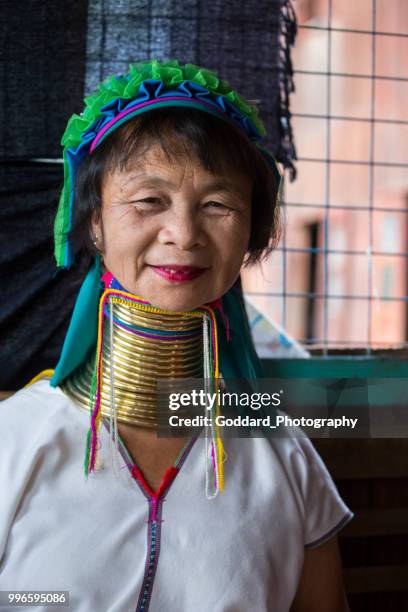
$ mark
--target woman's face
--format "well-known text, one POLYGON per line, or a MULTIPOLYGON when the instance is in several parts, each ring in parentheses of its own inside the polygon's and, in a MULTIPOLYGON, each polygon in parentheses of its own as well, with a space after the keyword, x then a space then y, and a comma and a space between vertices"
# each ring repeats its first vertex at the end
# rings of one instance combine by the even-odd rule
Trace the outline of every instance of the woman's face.
POLYGON ((197 159, 185 159, 181 162, 169 162, 159 146, 151 147, 143 159, 125 171, 116 170, 105 177, 102 188, 102 211, 99 217, 95 214, 92 223, 92 228, 103 257, 104 265, 128 291, 146 299, 153 305, 166 310, 191 310, 220 297, 235 283, 249 243, 250 231, 252 180, 233 171, 225 175, 215 175, 205 170, 197 159))

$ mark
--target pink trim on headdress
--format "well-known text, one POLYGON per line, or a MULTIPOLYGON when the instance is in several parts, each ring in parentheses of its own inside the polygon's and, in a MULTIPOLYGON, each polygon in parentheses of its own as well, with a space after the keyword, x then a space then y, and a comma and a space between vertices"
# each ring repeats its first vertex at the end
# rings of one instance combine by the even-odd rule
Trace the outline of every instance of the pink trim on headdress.
POLYGON ((124 117, 140 108, 150 105, 159 105, 168 101, 180 101, 179 100, 192 102, 195 105, 209 108, 213 111, 217 112, 220 114, 224 114, 222 110, 202 100, 193 99, 188 96, 170 96, 160 99, 156 99, 142 102, 131 107, 119 113, 108 122, 97 134, 90 146, 90 153, 92 153, 105 133, 117 122, 124 117))

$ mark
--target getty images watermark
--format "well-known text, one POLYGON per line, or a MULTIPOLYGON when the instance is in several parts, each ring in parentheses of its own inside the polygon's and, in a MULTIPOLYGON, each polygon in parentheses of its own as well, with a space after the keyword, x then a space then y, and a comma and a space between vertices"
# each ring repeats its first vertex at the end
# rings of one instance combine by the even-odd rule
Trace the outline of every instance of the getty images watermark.
POLYGON ((302 416, 296 417, 285 414, 280 410, 284 393, 283 389, 275 393, 239 392, 224 391, 208 392, 202 389, 194 389, 187 392, 173 392, 168 394, 168 406, 170 413, 168 417, 168 425, 172 428, 180 428, 185 429, 210 427, 212 421, 211 416, 218 404, 221 412, 213 417, 215 424, 222 429, 232 428, 235 432, 237 428, 258 428, 274 430, 281 428, 295 428, 330 429, 349 428, 353 430, 358 422, 358 417, 351 418, 344 415, 340 417, 316 417, 302 416), (255 412, 263 409, 263 416, 249 413, 248 409, 255 412), (246 414, 237 414, 237 408, 246 409, 246 414))
POLYGON ((158 382, 158 435, 165 437, 183 436, 199 434, 204 427, 209 428, 213 416, 222 435, 237 437, 260 437, 266 434, 281 437, 301 437, 305 435, 312 438, 329 437, 362 438, 408 438, 408 379, 334 378, 309 378, 229 379, 219 379, 217 388, 212 380, 192 379, 162 380, 158 382))

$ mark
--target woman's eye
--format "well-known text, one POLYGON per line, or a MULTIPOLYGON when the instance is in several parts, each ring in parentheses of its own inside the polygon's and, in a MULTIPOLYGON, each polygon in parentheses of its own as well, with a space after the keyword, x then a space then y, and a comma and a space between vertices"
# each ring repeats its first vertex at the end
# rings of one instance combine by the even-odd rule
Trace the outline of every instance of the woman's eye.
POLYGON ((145 198, 138 200, 137 199, 134 203, 144 202, 153 204, 162 202, 161 201, 160 198, 156 197, 147 197, 149 198, 145 198))
POLYGON ((216 211, 225 212, 231 209, 230 208, 230 207, 220 202, 214 201, 209 201, 205 203, 205 207, 216 211))
POLYGON ((133 200, 131 203, 133 206, 142 210, 148 210, 155 209, 161 206, 162 202, 161 198, 157 197, 148 197, 146 198, 139 199, 137 200, 133 200))

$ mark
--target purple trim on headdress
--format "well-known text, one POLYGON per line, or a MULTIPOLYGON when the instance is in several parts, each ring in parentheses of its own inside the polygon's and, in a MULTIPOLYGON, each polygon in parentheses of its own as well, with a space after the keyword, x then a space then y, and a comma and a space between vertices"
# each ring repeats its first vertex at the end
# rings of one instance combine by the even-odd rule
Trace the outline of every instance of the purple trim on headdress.
POLYGON ((184 96, 169 96, 162 99, 156 99, 143 102, 135 105, 121 112, 104 125, 92 142, 90 148, 90 154, 94 151, 101 139, 108 130, 119 121, 126 116, 145 106, 165 104, 169 101, 185 101, 190 103, 195 106, 210 109, 222 115, 225 114, 222 110, 209 103, 202 100, 195 100, 190 97, 184 96))

